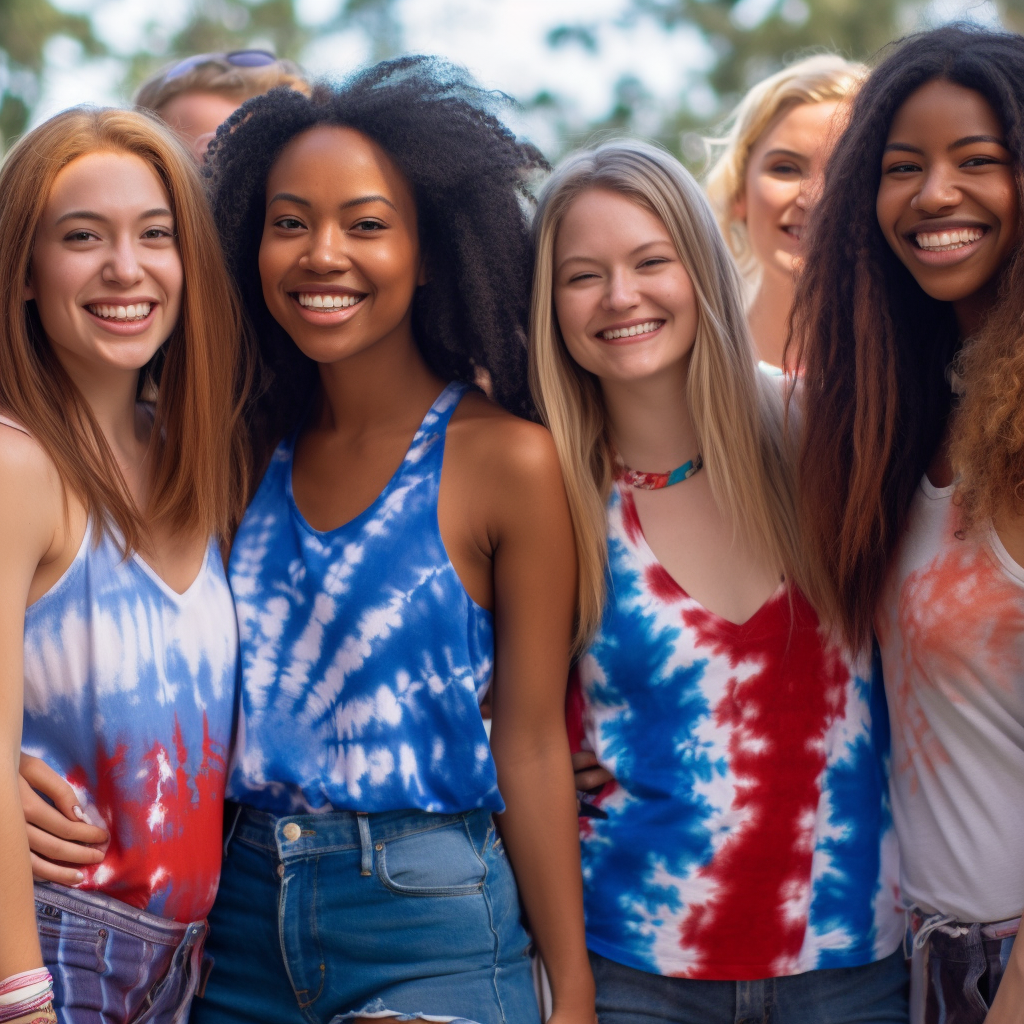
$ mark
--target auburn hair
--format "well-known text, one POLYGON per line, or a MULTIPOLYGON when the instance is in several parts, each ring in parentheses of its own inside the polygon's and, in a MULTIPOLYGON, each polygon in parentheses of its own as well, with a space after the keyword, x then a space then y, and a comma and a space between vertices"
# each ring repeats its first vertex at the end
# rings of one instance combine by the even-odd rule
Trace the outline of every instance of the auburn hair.
MULTIPOLYGON (((849 122, 828 163, 822 197, 815 209, 794 305, 792 342, 803 365, 806 405, 800 462, 800 483, 805 541, 822 571, 812 578, 822 585, 809 595, 852 645, 869 641, 875 606, 917 487, 942 438, 952 410, 949 369, 961 342, 952 305, 927 296, 886 242, 875 213, 883 152, 894 115, 911 94, 928 82, 941 79, 982 94, 1002 123, 1019 179, 1024 156, 1024 37, 951 25, 904 40, 878 65, 856 97, 849 122)), ((988 513, 1016 496, 1024 477, 1024 409, 1020 386, 1024 369, 1024 271, 1018 249, 1003 277, 997 303, 979 337, 967 344, 962 355, 965 393, 961 416, 954 417, 952 455, 971 514, 988 513)))
POLYGON ((198 174, 188 154, 156 118, 140 112, 76 107, 56 115, 23 137, 9 152, 0 174, 0 407, 26 428, 54 463, 66 493, 75 494, 98 524, 97 536, 113 526, 127 553, 146 546, 149 524, 159 522, 181 533, 228 538, 244 510, 247 455, 240 413, 248 381, 239 307, 222 258, 220 245, 198 174), (155 395, 155 416, 147 457, 150 499, 143 511, 133 499, 92 411, 45 336, 34 302, 23 299, 30 272, 36 231, 57 175, 75 159, 97 151, 136 155, 153 168, 168 193, 183 270, 181 312, 173 331, 139 376, 138 395, 155 395))
POLYGON ((558 228, 575 199, 590 189, 603 189, 618 193, 662 221, 692 282, 698 310, 698 326, 687 377, 686 399, 715 500, 729 513, 738 530, 772 564, 798 583, 800 578, 793 458, 785 439, 781 387, 758 371, 743 309, 740 280, 708 202, 696 181, 671 154, 640 141, 620 140, 570 155, 557 167, 541 193, 534 225, 536 257, 529 338, 530 384, 541 418, 552 434, 558 452, 575 531, 579 570, 576 650, 581 652, 600 624, 604 608, 607 553, 607 501, 613 478, 611 453, 599 380, 573 360, 561 334, 554 306, 554 251, 558 228))

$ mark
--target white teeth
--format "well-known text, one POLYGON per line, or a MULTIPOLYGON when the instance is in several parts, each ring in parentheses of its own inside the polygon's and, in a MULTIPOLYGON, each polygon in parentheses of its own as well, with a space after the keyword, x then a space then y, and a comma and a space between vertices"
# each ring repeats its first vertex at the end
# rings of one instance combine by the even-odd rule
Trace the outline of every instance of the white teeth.
POLYGON ((297 298, 300 304, 307 308, 322 308, 326 309, 345 308, 356 304, 363 297, 352 295, 321 294, 298 293, 297 298))
POLYGON ((96 316, 107 319, 113 319, 122 321, 144 319, 151 313, 151 303, 142 302, 126 305, 97 304, 86 307, 96 316))
POLYGON ((615 340, 624 337, 631 337, 652 332, 662 325, 665 321, 658 320, 647 322, 627 328, 607 330, 602 332, 600 336, 605 340, 615 340))
POLYGON ((916 234, 915 240, 919 248, 929 251, 952 251, 961 247, 979 240, 985 232, 978 228, 963 228, 949 231, 916 234))

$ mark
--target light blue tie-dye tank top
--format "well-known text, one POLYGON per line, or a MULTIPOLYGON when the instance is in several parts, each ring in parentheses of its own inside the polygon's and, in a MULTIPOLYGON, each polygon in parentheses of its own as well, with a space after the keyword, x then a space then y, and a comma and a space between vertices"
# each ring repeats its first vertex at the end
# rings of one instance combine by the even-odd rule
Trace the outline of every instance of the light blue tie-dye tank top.
POLYGON ((181 922, 206 917, 216 894, 220 871, 223 804, 237 677, 238 636, 232 599, 217 546, 211 541, 197 578, 182 595, 172 590, 137 553, 125 559, 121 546, 108 530, 96 543, 94 523, 90 522, 75 559, 57 583, 26 610, 24 633, 24 698, 23 751, 42 758, 72 785, 89 819, 111 831, 110 844, 102 863, 81 868, 86 877, 80 888, 101 891, 130 905, 181 922))
POLYGON ((280 444, 236 537, 228 571, 238 610, 242 658, 242 699, 228 796, 277 815, 335 810, 378 811, 415 808, 449 814, 475 808, 504 809, 478 704, 489 684, 493 665, 493 616, 470 599, 445 551, 438 522, 437 505, 447 425, 467 386, 450 383, 431 406, 398 469, 373 504, 347 524, 325 533, 311 528, 297 508, 291 487, 294 436, 280 444))

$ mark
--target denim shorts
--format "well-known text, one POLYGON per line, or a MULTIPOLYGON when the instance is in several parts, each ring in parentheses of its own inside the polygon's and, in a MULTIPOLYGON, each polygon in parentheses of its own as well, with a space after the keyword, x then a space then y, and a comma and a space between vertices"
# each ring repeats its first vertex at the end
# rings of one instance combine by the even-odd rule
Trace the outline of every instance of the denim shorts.
POLYGON ((249 807, 229 804, 226 848, 218 897, 211 915, 208 948, 215 961, 204 996, 192 1005, 196 1024, 267 1021, 276 1024, 339 1024, 361 1016, 442 1021, 465 1020, 482 1024, 540 1024, 515 879, 490 815, 482 810, 449 816, 407 810, 371 814, 343 812, 277 818, 249 807))
POLYGON ((755 981, 715 981, 684 979, 650 974, 590 953, 597 990, 598 1024, 790 1024, 906 1024, 908 1017, 908 975, 902 949, 881 960, 862 966, 815 970, 795 975, 755 981))
POLYGON ((948 916, 934 915, 912 908, 908 913, 907 943, 912 952, 912 1024, 982 1024, 993 1001, 1008 963, 1021 918, 986 924, 960 924, 948 916))
POLYGON ((180 923, 149 914, 100 893, 75 890, 48 883, 35 884, 36 917, 44 962, 54 978, 54 1005, 60 1024, 178 1024, 188 1019, 190 1005, 201 979, 206 922, 180 923))

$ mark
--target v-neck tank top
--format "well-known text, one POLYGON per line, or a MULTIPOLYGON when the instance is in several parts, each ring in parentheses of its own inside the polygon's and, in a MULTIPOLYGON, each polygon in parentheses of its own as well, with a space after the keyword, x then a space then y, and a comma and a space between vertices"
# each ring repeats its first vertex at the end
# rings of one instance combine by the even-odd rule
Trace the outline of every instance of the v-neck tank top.
MULTIPOLYGON (((183 595, 176 592, 136 553, 127 558, 112 526, 98 538, 91 519, 74 560, 53 587, 26 609, 24 632, 24 712, 22 750, 44 760, 71 784, 88 819, 110 830, 111 840, 101 864, 80 867, 86 879, 78 888, 99 891, 147 912, 185 923, 205 918, 212 905, 219 882, 224 791, 234 709, 238 642, 233 602, 217 546, 211 541, 197 577, 183 595)), ((0 416, 0 421, 21 430, 19 425, 0 416)))
POLYGON ((893 953, 902 936, 903 918, 897 890, 898 867, 887 788, 888 722, 877 656, 854 657, 827 639, 811 606, 801 593, 781 587, 744 624, 719 617, 688 595, 659 562, 644 538, 631 490, 620 482, 613 488, 608 507, 607 599, 599 632, 576 668, 578 690, 570 690, 570 734, 574 701, 579 711, 583 743, 615 777, 597 799, 606 816, 580 819, 588 948, 627 966, 661 975, 713 980, 751 980, 868 963, 893 953))
POLYGON ((492 615, 470 598, 449 559, 441 538, 437 506, 447 426, 467 386, 452 382, 432 404, 396 472, 373 503, 351 521, 329 532, 312 529, 296 506, 291 484, 296 435, 279 445, 236 536, 228 570, 239 616, 242 674, 241 709, 229 786, 229 797, 277 815, 338 810, 369 812, 406 809, 452 814, 476 808, 504 809, 479 705, 492 677, 494 650, 492 615))

